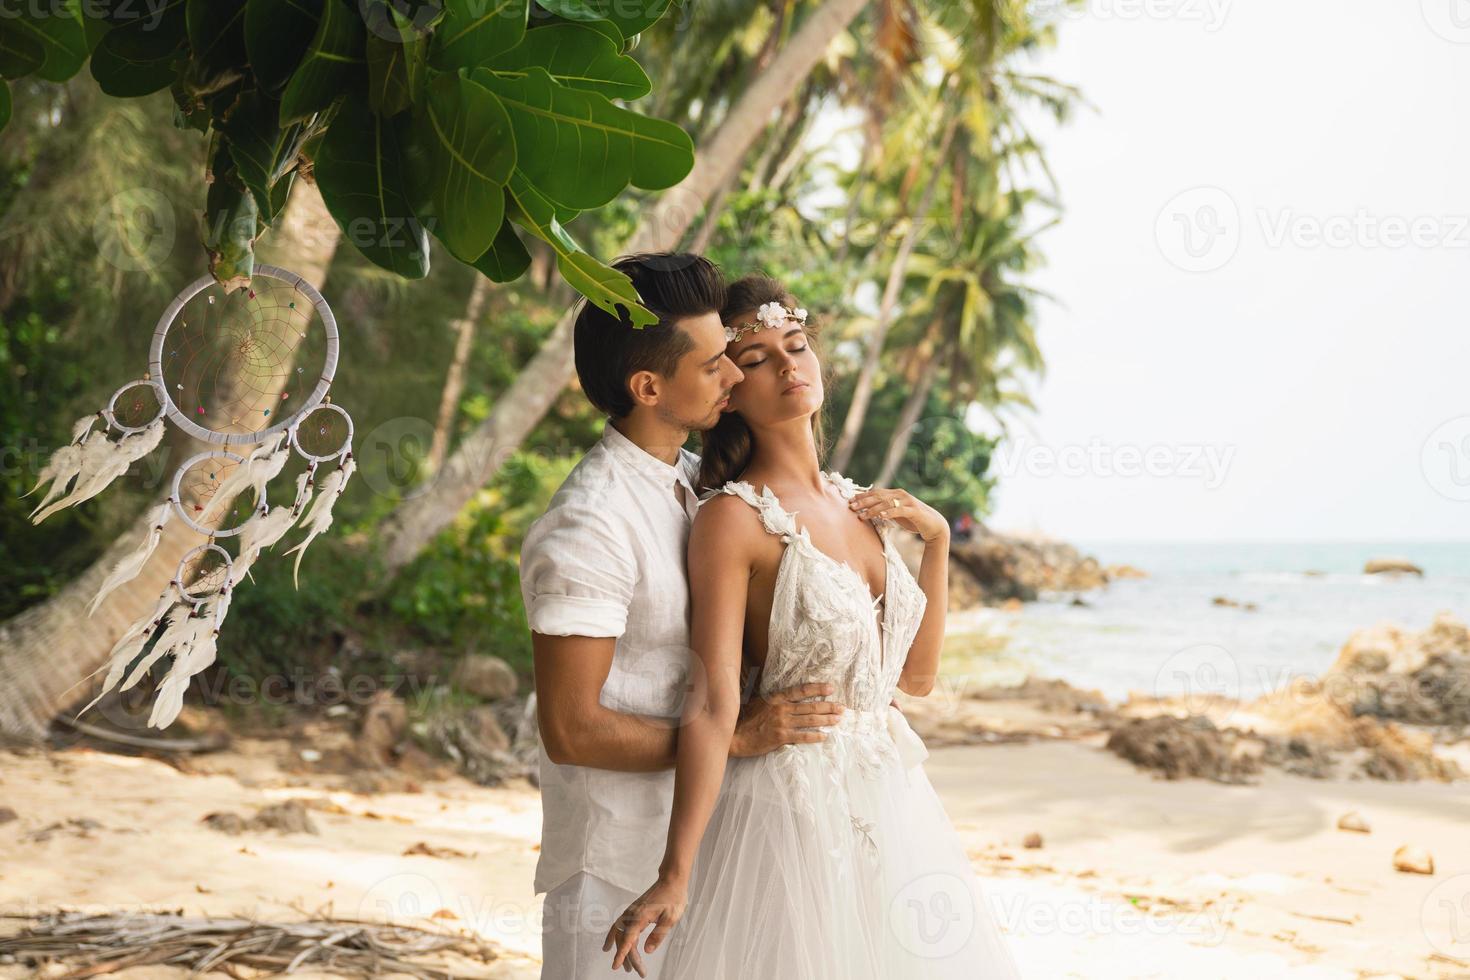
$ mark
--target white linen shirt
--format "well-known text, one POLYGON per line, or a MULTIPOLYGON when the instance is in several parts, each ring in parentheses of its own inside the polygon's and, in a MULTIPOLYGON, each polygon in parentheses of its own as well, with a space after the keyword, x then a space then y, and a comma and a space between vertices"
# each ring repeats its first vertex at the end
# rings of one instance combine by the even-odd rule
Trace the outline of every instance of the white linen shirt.
MULTIPOLYGON (((690 526, 700 504, 694 489, 700 457, 681 448, 678 465, 667 464, 628 439, 608 421, 599 442, 579 461, 524 537, 520 568, 522 593, 531 631, 543 634, 617 638, 611 667, 598 699, 602 705, 620 712, 679 718, 691 656, 686 549, 690 526), (685 486, 683 505, 676 497, 676 483, 685 486)), ((656 880, 672 808, 674 770, 626 772, 552 762, 542 745, 539 764, 543 817, 541 849, 535 872, 534 893, 546 892, 584 870, 617 886, 640 893, 656 880)))

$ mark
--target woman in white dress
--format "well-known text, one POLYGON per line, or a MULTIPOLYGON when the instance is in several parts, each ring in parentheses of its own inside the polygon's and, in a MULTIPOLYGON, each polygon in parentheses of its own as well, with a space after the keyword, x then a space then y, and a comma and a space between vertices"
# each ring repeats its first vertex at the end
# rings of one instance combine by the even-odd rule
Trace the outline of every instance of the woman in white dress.
POLYGON ((727 354, 743 372, 719 425, 705 437, 700 486, 708 489, 690 533, 688 556, 694 663, 679 739, 672 817, 658 880, 624 912, 606 938, 613 966, 646 975, 641 955, 666 943, 658 980, 985 980, 1020 976, 978 878, 920 762, 927 752, 891 700, 895 689, 922 696, 934 687, 944 627, 949 528, 943 516, 902 489, 867 489, 820 467, 823 379, 806 314, 774 279, 749 276, 731 285, 726 312, 727 354), (801 682, 831 682, 845 708, 838 725, 761 757, 726 759, 741 700, 741 664, 758 666, 761 695, 801 682), (917 580, 897 551, 896 528, 918 533, 926 544, 917 580))

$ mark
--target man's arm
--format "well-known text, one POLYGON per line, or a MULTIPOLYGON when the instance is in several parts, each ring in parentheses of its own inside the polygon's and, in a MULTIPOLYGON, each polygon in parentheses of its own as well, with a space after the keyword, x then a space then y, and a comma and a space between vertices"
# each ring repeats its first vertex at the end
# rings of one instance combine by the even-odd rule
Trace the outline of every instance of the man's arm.
POLYGON ((558 764, 571 764, 622 771, 641 772, 672 768, 675 762, 677 718, 668 719, 616 711, 601 704, 598 699, 610 670, 616 642, 615 637, 560 636, 532 632, 538 725, 549 759, 558 764))
MULTIPOLYGON (((644 772, 671 768, 676 764, 678 720, 616 711, 601 704, 598 699, 611 667, 616 640, 611 637, 553 636, 533 632, 538 725, 549 759, 558 764, 572 764, 622 771, 644 772)), ((730 752, 731 757, 758 756, 788 743, 823 741, 827 736, 820 728, 836 724, 844 707, 840 703, 802 699, 830 695, 835 688, 826 682, 798 685, 765 697, 752 698, 738 723, 730 752)))

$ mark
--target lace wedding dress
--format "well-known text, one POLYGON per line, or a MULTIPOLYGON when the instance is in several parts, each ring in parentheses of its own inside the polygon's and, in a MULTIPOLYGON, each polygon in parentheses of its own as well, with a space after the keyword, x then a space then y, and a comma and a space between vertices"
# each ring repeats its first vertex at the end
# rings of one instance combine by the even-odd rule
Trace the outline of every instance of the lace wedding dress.
MULTIPOLYGON (((887 565, 884 593, 874 600, 859 572, 819 550, 766 486, 759 495, 748 482, 729 482, 717 491, 737 495, 758 510, 764 528, 786 542, 776 580, 761 694, 806 682, 829 681, 848 708, 823 742, 788 745, 761 757, 729 759, 721 792, 691 871, 688 909, 668 939, 660 980, 986 980, 1020 976, 960 840, 920 764, 928 751, 890 701, 926 605, 925 595, 899 555, 893 522, 877 520, 887 565)), ((825 476, 849 499, 862 488, 832 471, 825 476)))

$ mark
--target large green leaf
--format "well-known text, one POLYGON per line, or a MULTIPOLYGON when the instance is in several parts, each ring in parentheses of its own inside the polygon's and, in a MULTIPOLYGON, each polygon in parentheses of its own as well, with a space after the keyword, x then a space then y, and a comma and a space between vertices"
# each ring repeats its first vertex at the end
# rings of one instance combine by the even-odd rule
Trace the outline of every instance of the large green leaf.
POLYGON ((510 282, 520 278, 530 266, 531 256, 514 230, 510 221, 506 220, 502 225, 495 239, 483 255, 472 264, 475 268, 494 282, 510 282))
POLYGON ((179 74, 180 65, 185 55, 186 23, 186 0, 169 0, 163 7, 148 10, 149 15, 114 22, 92 53, 90 72, 104 93, 117 97, 140 97, 169 86, 179 74))
POLYGON ((331 104, 365 69, 365 29, 356 9, 345 0, 325 0, 313 39, 282 95, 280 120, 283 125, 307 117, 331 104))
POLYGON ((315 175, 325 203, 343 231, 344 238, 376 264, 409 279, 423 278, 429 270, 429 238, 404 192, 406 184, 397 121, 376 116, 362 100, 347 98, 322 142, 314 161, 315 175))
POLYGON ((284 127, 279 125, 279 106, 276 100, 256 89, 241 95, 219 127, 230 142, 230 155, 241 178, 256 196, 259 209, 263 212, 271 211, 271 190, 276 181, 294 166, 302 143, 308 134, 306 124, 297 122, 284 127))
POLYGON ((43 52, 43 63, 36 71, 36 75, 44 80, 56 82, 66 81, 75 75, 87 58, 89 51, 87 35, 83 25, 80 9, 80 0, 54 0, 48 3, 17 4, 18 9, 5 8, 3 15, 9 26, 39 42, 43 52))
POLYGON ((45 53, 41 44, 32 34, 12 27, 8 20, 0 19, 0 78, 13 79, 34 73, 44 63, 45 53))
POLYGON ((516 46, 526 34, 529 6, 529 0, 445 0, 445 17, 435 30, 430 55, 430 63, 443 70, 478 67, 494 57, 516 46))
POLYGON ((279 93, 285 88, 310 45, 321 17, 324 0, 247 0, 245 20, 245 40, 250 63, 258 83, 268 92, 279 93))
POLYGON ((539 5, 551 12, 568 20, 577 21, 589 21, 606 20, 616 26, 625 39, 640 33, 664 15, 670 5, 670 0, 640 0, 634 3, 627 0, 538 0, 539 5))
POLYGON ((650 80, 636 60, 620 53, 621 45, 603 32, 583 23, 558 23, 529 32, 519 45, 487 62, 485 66, 501 77, 521 77, 532 66, 543 67, 558 84, 599 93, 610 98, 639 99, 651 90, 650 80))
POLYGON ((245 0, 187 0, 187 29, 193 60, 213 71, 218 71, 235 66, 243 66, 247 60, 244 33, 245 0))
POLYGON ((626 275, 599 262, 584 251, 566 232, 556 218, 554 205, 518 172, 511 179, 507 189, 507 214, 516 222, 549 244, 557 254, 559 271, 565 280, 591 302, 614 316, 620 316, 620 306, 635 327, 654 324, 658 319, 641 304, 631 281, 626 275))
POLYGON ((291 189, 299 171, 292 169, 279 178, 271 188, 266 210, 259 212, 259 220, 267 227, 274 222, 289 201, 291 189))
POLYGON ((532 66, 521 77, 504 78, 485 68, 473 70, 471 80, 496 94, 509 112, 520 153, 517 168, 550 199, 579 210, 597 208, 609 202, 629 184, 646 189, 663 189, 678 183, 693 168, 693 145, 688 135, 678 126, 619 108, 597 93, 573 89, 557 84, 544 69, 532 66))
POLYGON ((366 44, 369 79, 368 94, 370 108, 379 115, 390 116, 409 107, 417 98, 427 80, 427 37, 395 8, 388 8, 393 26, 369 33, 366 44))
POLYGON ((423 106, 415 107, 406 158, 415 203, 421 202, 419 215, 456 258, 471 264, 481 256, 494 239, 504 217, 504 186, 518 162, 517 145, 508 114, 494 94, 465 78, 461 72, 444 72, 427 85, 423 106))

